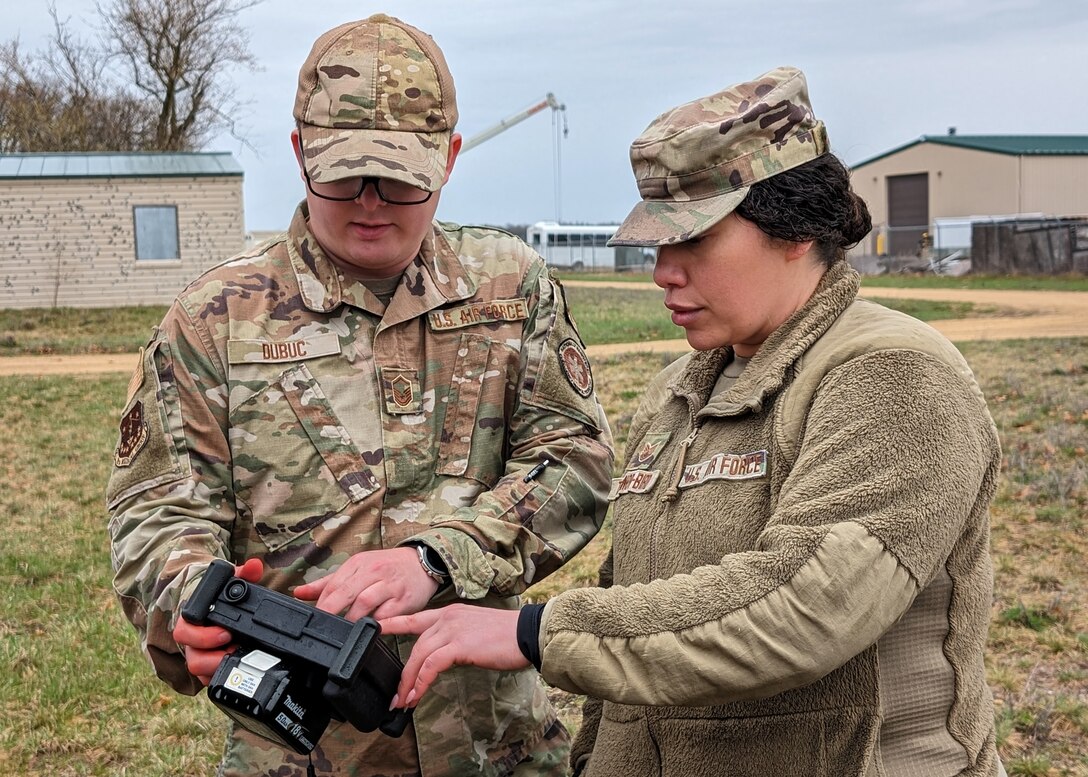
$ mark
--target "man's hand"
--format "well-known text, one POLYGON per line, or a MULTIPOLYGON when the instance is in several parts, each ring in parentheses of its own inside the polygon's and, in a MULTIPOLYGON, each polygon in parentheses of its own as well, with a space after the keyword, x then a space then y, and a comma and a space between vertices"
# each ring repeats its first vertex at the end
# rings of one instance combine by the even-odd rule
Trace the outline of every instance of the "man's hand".
POLYGON ((517 628, 520 610, 502 610, 463 604, 455 604, 446 607, 380 620, 382 634, 416 634, 420 635, 402 672, 397 694, 393 701, 393 707, 413 708, 442 671, 458 665, 472 665, 488 669, 506 671, 520 669, 530 665, 517 644, 517 628))
POLYGON ((353 622, 364 616, 379 618, 418 612, 426 606, 438 589, 438 583, 424 572, 415 547, 400 547, 390 549, 361 552, 352 556, 332 574, 311 583, 299 586, 293 592, 298 599, 315 601, 318 609, 343 616, 353 622))
MULTIPOLYGON (((183 647, 187 667, 189 672, 198 677, 204 686, 209 685, 213 675, 225 655, 233 650, 230 631, 217 626, 201 626, 190 623, 180 616, 172 633, 175 641, 183 647)), ((249 582, 259 583, 263 574, 263 563, 258 559, 249 559, 243 565, 235 567, 235 575, 249 582)))

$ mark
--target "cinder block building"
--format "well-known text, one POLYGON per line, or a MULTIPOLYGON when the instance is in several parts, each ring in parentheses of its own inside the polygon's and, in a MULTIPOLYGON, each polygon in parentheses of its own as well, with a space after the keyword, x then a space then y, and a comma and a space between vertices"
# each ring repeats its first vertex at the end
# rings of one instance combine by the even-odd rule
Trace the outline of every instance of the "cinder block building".
POLYGON ((17 308, 62 306, 95 307, 165 303, 205 269, 242 250, 244 246, 243 170, 230 153, 44 153, 0 155, 0 307, 17 308))

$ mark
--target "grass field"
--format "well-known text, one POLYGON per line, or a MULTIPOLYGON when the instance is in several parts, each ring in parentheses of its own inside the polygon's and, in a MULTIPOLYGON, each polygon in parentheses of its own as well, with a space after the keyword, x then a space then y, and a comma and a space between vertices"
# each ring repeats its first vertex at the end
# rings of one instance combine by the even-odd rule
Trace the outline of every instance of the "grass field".
MULTIPOLYGON (((0 378, 0 422, 7 438, 0 450, 0 512, 7 524, 0 558, 0 773, 41 777, 210 775, 221 751, 221 714, 204 700, 179 697, 154 678, 113 598, 102 495, 115 438, 116 418, 128 378, 0 378)), ((993 512, 993 546, 997 586, 987 660, 1003 759, 1010 774, 1028 777, 1088 777, 1088 571, 1084 564, 1088 551, 1088 339, 971 343, 960 346, 978 375, 1003 439, 1005 466, 993 512)), ((596 383, 621 447, 643 385, 669 358, 644 354, 595 363, 596 383)), ((591 584, 608 542, 608 526, 578 558, 530 592, 535 599, 568 587, 591 584)), ((584 331, 594 303, 569 291, 573 307, 584 331)), ((578 723, 576 700, 557 692, 566 721, 578 723)))
POLYGON ((119 308, 39 308, 23 310, 0 309, 0 356, 61 353, 66 354, 115 353, 136 352, 148 339, 152 330, 161 320, 166 310, 166 306, 140 306, 119 308))
MULTIPOLYGON (((109 309, 76 309, 72 308, 13 310, 0 310, 0 357, 17 355, 119 353, 135 352, 147 341, 153 328, 160 322, 166 310, 165 305, 109 309)), ((581 335, 587 344, 621 343, 683 338, 683 331, 671 322, 668 311, 662 305, 661 290, 572 287, 566 289, 567 298, 576 315, 581 335)), ((991 314, 993 309, 964 303, 947 303, 916 300, 896 300, 883 303, 923 320, 958 318, 991 314)))

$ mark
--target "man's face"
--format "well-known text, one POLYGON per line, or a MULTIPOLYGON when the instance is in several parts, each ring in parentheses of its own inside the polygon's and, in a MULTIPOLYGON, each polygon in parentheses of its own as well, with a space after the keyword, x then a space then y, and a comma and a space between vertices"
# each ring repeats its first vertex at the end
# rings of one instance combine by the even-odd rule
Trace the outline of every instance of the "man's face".
MULTIPOLYGON (((425 202, 413 205, 392 205, 381 200, 374 185, 368 185, 359 197, 350 201, 332 201, 314 195, 307 186, 306 195, 309 212, 309 228, 330 259, 357 278, 366 279, 390 278, 399 275, 417 255, 422 241, 428 233, 439 203, 441 190, 437 191, 425 202)), ((447 181, 461 145, 461 136, 455 133, 451 138, 446 173, 447 181)), ((302 171, 297 129, 291 133, 296 158, 302 171)))

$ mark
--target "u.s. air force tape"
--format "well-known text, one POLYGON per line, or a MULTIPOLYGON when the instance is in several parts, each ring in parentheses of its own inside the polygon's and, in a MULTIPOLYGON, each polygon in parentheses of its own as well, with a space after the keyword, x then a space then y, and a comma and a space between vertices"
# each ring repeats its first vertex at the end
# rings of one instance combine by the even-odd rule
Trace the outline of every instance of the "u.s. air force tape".
POLYGON ((475 302, 451 308, 436 310, 428 314, 428 320, 432 330, 443 331, 492 322, 525 320, 528 316, 528 303, 524 297, 504 300, 494 300, 486 302, 475 302))

